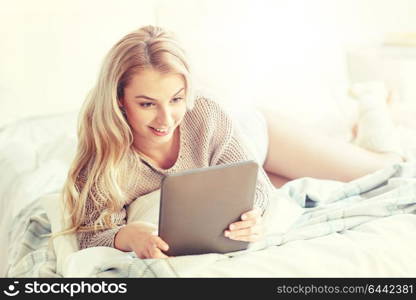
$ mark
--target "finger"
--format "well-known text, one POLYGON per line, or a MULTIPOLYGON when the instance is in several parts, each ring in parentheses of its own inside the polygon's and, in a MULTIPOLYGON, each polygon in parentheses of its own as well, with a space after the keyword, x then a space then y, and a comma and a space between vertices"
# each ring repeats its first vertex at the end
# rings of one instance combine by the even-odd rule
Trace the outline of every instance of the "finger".
POLYGON ((147 244, 145 248, 146 256, 146 258, 152 258, 153 256, 154 251, 158 248, 157 243, 156 237, 151 237, 147 243, 147 244))
POLYGON ((168 258, 168 256, 163 253, 159 248, 154 247, 151 251, 150 256, 150 258, 168 258))
POLYGON ((164 240, 157 236, 155 236, 153 240, 157 247, 164 251, 167 251, 169 248, 169 246, 164 240))
POLYGON ((229 229, 230 230, 232 231, 252 227, 257 223, 257 220, 255 219, 249 219, 251 220, 241 221, 240 221, 230 224, 229 229))
POLYGON ((251 218, 244 221, 240 221, 230 224, 229 229, 232 230, 245 228, 253 226, 257 224, 261 224, 263 220, 263 218, 259 215, 257 215, 253 217, 255 218, 251 218))
POLYGON ((140 249, 142 250, 137 249, 133 251, 135 252, 135 253, 138 258, 143 259, 147 258, 149 255, 148 251, 146 250, 148 249, 140 249))
POLYGON ((241 217, 242 220, 246 220, 256 218, 261 216, 261 209, 256 207, 256 208, 253 209, 242 214, 241 217))
POLYGON ((255 226, 243 229, 231 231, 227 230, 224 232, 225 236, 231 239, 234 239, 247 236, 259 234, 262 234, 263 230, 263 226, 259 225, 257 225, 255 226))
POLYGON ((146 252, 147 258, 153 258, 153 256, 154 256, 157 249, 158 249, 156 244, 152 242, 148 244, 146 248, 146 252))
POLYGON ((154 249, 156 248, 154 244, 152 244, 148 245, 144 250, 145 256, 145 258, 152 258, 152 254, 154 249))

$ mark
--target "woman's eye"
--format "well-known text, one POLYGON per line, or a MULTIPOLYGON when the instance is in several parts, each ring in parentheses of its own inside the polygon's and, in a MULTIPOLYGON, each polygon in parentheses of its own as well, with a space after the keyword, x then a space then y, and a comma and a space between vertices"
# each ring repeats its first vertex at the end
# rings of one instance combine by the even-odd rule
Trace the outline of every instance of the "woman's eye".
POLYGON ((181 101, 182 100, 184 99, 181 97, 175 97, 177 98, 173 98, 172 101, 176 103, 181 101))
POLYGON ((146 108, 152 107, 151 106, 155 103, 148 102, 146 103, 140 103, 140 106, 146 108))

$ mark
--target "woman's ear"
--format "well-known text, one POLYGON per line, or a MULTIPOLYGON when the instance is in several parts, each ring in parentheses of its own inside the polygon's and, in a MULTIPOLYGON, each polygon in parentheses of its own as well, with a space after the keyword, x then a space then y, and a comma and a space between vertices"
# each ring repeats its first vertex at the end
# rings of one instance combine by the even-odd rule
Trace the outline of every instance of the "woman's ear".
POLYGON ((117 100, 119 108, 120 108, 124 107, 124 99, 120 98, 122 99, 117 100))
POLYGON ((127 117, 126 114, 126 112, 124 104, 124 99, 119 99, 121 100, 117 100, 118 105, 121 112, 125 118, 127 117))

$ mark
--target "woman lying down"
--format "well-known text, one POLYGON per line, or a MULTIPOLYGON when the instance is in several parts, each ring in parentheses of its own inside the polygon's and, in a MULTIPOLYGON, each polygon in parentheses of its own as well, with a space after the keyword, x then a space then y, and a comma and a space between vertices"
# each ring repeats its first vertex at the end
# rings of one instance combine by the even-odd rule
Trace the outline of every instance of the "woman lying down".
MULTIPOLYGON (((153 228, 138 222, 126 223, 126 208, 134 199, 159 189, 164 175, 192 168, 199 168, 253 159, 235 127, 233 120, 215 100, 193 94, 192 74, 184 52, 170 33, 159 27, 146 26, 127 35, 111 48, 104 61, 95 86, 88 95, 80 115, 77 152, 70 169, 64 188, 64 201, 71 216, 72 226, 65 233, 77 233, 80 249, 96 246, 109 246, 126 252, 134 251, 139 258, 165 258, 169 245, 153 232, 153 228)), ((272 190, 293 179, 307 176, 317 178, 350 181, 396 162, 403 161, 395 136, 386 137, 380 142, 362 147, 357 143, 333 141, 298 126, 282 116, 263 112, 262 117, 265 123, 263 135, 266 148, 263 167, 259 173, 253 209, 242 214, 239 221, 230 224, 223 233, 228 239, 252 242, 261 240, 264 236, 262 218, 272 190)), ((374 99, 366 96, 368 91, 357 86, 353 91, 361 103, 363 118, 357 122, 356 133, 362 140, 368 126, 373 126, 367 117, 378 104, 374 99)), ((377 118, 390 127, 391 119, 376 109, 377 118)))

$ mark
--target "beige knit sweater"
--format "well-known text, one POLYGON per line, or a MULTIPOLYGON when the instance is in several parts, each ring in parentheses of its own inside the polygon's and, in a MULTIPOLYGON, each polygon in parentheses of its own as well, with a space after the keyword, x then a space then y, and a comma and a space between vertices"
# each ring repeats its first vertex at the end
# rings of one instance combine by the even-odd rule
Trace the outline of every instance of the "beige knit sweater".
MULTIPOLYGON (((92 232, 77 233, 80 249, 96 246, 105 246, 114 247, 114 238, 116 234, 126 223, 126 207, 137 198, 160 188, 162 178, 166 175, 187 169, 218 165, 254 159, 254 155, 249 152, 243 143, 240 135, 232 119, 218 103, 203 97, 197 97, 194 108, 187 112, 180 126, 180 147, 178 159, 170 169, 162 169, 152 164, 152 162, 132 151, 128 168, 130 181, 124 184, 127 195, 126 203, 122 210, 112 215, 112 219, 118 226, 117 228, 92 232)), ((270 193, 275 190, 264 170, 260 165, 255 196, 255 205, 265 210, 268 204, 270 193)), ((100 211, 95 210, 91 199, 88 199, 86 205, 86 214, 87 218, 83 225, 92 225, 100 215, 100 211)), ((82 176, 77 183, 80 189, 86 177, 82 176)))

